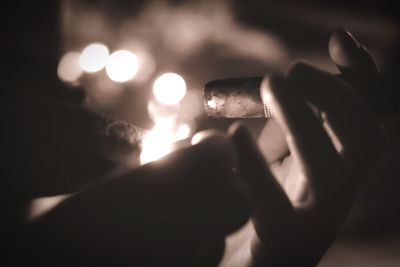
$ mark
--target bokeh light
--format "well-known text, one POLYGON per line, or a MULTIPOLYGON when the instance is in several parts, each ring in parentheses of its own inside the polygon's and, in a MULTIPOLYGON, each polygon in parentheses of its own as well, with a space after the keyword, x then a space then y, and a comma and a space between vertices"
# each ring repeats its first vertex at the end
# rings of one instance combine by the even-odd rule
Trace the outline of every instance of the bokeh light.
POLYGON ((157 160, 163 157, 171 152, 177 148, 174 144, 178 141, 189 138, 193 131, 194 127, 194 122, 179 122, 174 118, 167 118, 157 122, 153 129, 148 132, 145 136, 142 142, 142 151, 140 156, 140 160, 141 164, 145 164, 149 162, 157 160))
POLYGON ((147 104, 147 108, 149 116, 153 122, 157 124, 159 122, 169 119, 175 120, 178 116, 180 113, 180 106, 178 105, 164 105, 153 99, 150 99, 148 103, 147 104))
POLYGON ((140 160, 141 164, 145 164, 152 161, 159 159, 172 151, 173 140, 174 138, 173 124, 173 120, 163 120, 165 121, 157 123, 154 127, 144 138, 142 145, 142 151, 140 156, 140 160))
POLYGON ((49 211, 68 198, 70 195, 66 194, 68 195, 59 195, 47 197, 43 197, 32 200, 29 204, 27 208, 27 216, 29 220, 33 220, 43 215, 49 211))
POLYGON ((139 65, 138 58, 135 54, 129 51, 125 50, 118 50, 111 54, 108 61, 106 65, 106 70, 107 74, 112 81, 118 82, 122 83, 130 80, 137 74, 139 65))
POLYGON ((179 74, 175 73, 165 73, 158 77, 154 83, 153 90, 154 95, 157 100, 161 103, 167 105, 174 105, 179 103, 185 95, 186 91, 186 85, 185 81, 179 74))
POLYGON ((104 68, 107 62, 109 54, 109 52, 108 48, 104 44, 98 43, 94 43, 89 45, 82 51, 79 62, 82 69, 83 70, 90 73, 99 71, 104 68))
POLYGON ((57 72, 58 76, 62 81, 72 83, 76 81, 80 76, 82 74, 82 70, 80 67, 79 62, 80 54, 77 52, 69 52, 65 54, 64 54, 60 60, 58 65, 57 72))
POLYGON ((174 138, 176 142, 177 141, 182 140, 188 138, 190 135, 192 131, 192 130, 189 124, 185 123, 184 123, 182 124, 181 124, 177 127, 174 138))
POLYGON ((204 112, 203 103, 203 90, 199 90, 191 89, 193 90, 188 90, 185 96, 180 103, 180 110, 181 114, 185 116, 186 118, 193 119, 199 116, 204 112))

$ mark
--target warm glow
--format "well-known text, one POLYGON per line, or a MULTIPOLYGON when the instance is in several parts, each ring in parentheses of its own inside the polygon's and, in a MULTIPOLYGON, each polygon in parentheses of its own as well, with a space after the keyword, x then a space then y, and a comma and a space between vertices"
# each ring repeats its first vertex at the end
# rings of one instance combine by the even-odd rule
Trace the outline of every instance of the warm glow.
POLYGON ((109 54, 109 51, 107 47, 103 44, 98 43, 94 43, 89 45, 82 51, 79 62, 81 68, 85 71, 90 73, 99 71, 104 68, 107 62, 109 54))
POLYGON ((64 54, 60 60, 58 65, 57 72, 58 76, 62 81, 69 82, 71 83, 76 81, 80 76, 82 73, 82 71, 79 65, 79 61, 80 55, 78 52, 69 52, 65 54, 64 54))
POLYGON ((144 82, 148 81, 150 77, 154 74, 154 72, 156 69, 156 62, 154 58, 150 53, 143 49, 138 51, 132 50, 136 53, 138 60, 138 71, 134 78, 135 82, 144 82))
POLYGON ((125 50, 118 50, 110 55, 109 59, 106 66, 106 71, 110 79, 116 82, 125 82, 132 79, 136 74, 138 70, 138 66, 139 64, 137 56, 133 53, 129 51, 125 50))
POLYGON ((187 118, 192 119, 193 119, 199 116, 204 112, 203 103, 203 90, 199 90, 191 89, 193 90, 188 90, 185 96, 181 102, 179 103, 181 113, 187 118))
POLYGON ((191 141, 192 146, 193 145, 198 144, 201 140, 202 139, 204 134, 201 132, 196 133, 192 138, 191 141))
POLYGON ((147 105, 148 111, 148 113, 153 122, 157 124, 159 122, 161 122, 165 120, 173 120, 177 118, 179 114, 180 110, 180 106, 176 105, 171 105, 169 106, 161 104, 155 100, 151 99, 150 99, 147 105))
POLYGON ((189 137, 192 131, 190 124, 186 123, 177 124, 174 119, 165 119, 158 122, 154 128, 144 137, 142 144, 142 151, 140 157, 141 164, 145 164, 149 162, 157 160, 173 151, 173 147, 175 142, 189 137))
POLYGON ((140 157, 141 165, 158 159, 166 155, 172 151, 173 137, 173 122, 169 120, 166 120, 162 122, 157 124, 144 138, 142 145, 142 151, 140 157))
POLYGON ((191 133, 191 129, 189 125, 187 124, 182 124, 177 127, 174 138, 176 141, 185 139, 189 137, 191 133))
POLYGON ((179 103, 185 95, 186 91, 186 84, 184 79, 179 75, 175 73, 165 73, 157 78, 154 84, 153 88, 153 92, 157 100, 161 103, 167 105, 174 105, 179 103))

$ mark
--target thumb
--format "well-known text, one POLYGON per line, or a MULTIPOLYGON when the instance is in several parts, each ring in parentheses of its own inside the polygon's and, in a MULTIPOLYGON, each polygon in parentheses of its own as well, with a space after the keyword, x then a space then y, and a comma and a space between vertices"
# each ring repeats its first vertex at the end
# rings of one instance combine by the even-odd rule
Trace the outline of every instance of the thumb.
POLYGON ((342 78, 353 87, 359 95, 363 97, 369 102, 373 101, 374 98, 372 89, 378 78, 378 71, 376 65, 372 56, 368 49, 356 40, 356 38, 349 32, 343 29, 339 29, 331 35, 329 42, 329 53, 331 58, 338 68, 340 70, 342 78))

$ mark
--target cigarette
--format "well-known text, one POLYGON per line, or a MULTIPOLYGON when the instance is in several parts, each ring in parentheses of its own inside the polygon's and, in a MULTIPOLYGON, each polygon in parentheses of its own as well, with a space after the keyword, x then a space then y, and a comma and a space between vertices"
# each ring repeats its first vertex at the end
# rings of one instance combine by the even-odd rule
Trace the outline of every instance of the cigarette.
POLYGON ((247 77, 245 78, 234 78, 214 80, 206 84, 204 90, 204 105, 206 113, 211 117, 218 118, 249 118, 272 117, 271 109, 265 105, 264 105, 260 95, 260 87, 263 77, 247 77))

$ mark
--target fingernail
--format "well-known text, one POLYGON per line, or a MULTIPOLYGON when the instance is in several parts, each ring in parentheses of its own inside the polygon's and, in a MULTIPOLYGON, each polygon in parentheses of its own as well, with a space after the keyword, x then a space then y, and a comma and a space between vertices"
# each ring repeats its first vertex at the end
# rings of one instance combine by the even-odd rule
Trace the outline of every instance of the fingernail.
POLYGON ((358 55, 360 51, 361 45, 351 33, 343 29, 339 29, 331 35, 329 42, 329 52, 331 56, 335 63, 341 66, 350 66, 353 62, 353 58, 358 55))
POLYGON ((332 36, 333 37, 339 42, 349 48, 353 49, 357 49, 361 47, 360 43, 358 41, 354 36, 353 34, 346 30, 342 29, 338 29, 332 36))

